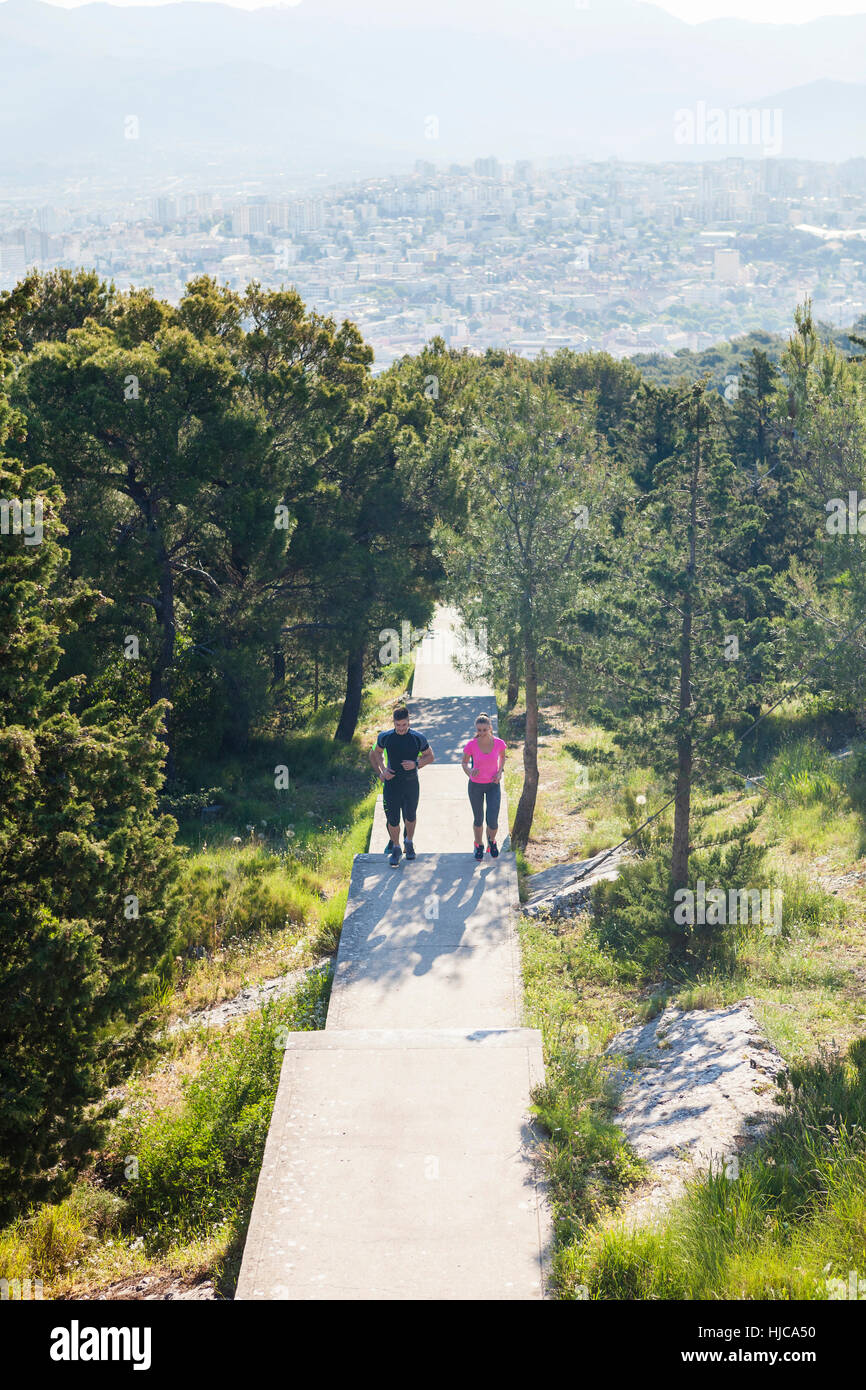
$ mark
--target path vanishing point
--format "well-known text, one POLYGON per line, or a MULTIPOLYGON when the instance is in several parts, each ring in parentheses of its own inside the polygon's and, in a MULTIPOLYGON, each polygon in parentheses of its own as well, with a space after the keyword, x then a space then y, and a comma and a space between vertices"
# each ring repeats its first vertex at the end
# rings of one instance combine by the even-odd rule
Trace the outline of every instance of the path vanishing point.
POLYGON ((479 712, 495 713, 492 688, 464 680, 450 659, 458 638, 456 614, 441 609, 418 653, 410 708, 412 725, 428 735, 437 762, 421 771, 416 860, 391 869, 383 852, 388 838, 380 796, 369 853, 355 857, 325 1030, 289 1034, 235 1297, 246 1300, 490 1300, 543 1298, 550 1231, 529 1107, 531 1088, 544 1079, 540 1032, 522 1027, 516 859, 509 849, 505 795, 500 819, 503 850, 497 861, 472 859, 471 811, 460 759, 479 712))

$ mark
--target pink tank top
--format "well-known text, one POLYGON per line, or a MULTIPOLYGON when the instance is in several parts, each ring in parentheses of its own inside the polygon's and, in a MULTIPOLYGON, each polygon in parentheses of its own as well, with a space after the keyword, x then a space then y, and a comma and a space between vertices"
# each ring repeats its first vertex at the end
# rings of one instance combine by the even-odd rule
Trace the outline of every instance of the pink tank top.
POLYGON ((497 736, 490 751, 484 753, 479 747, 477 738, 473 738, 465 745, 464 753, 472 756, 473 768, 469 780, 475 782, 489 783, 495 779, 501 755, 506 751, 506 742, 497 736))

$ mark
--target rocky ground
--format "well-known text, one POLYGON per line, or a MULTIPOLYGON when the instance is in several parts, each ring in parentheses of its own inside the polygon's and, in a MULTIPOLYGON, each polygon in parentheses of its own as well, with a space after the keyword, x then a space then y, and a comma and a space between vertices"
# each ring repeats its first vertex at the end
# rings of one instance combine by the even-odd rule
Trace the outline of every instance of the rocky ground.
POLYGON ((628 846, 611 851, 604 850, 587 860, 575 860, 550 866, 533 874, 526 882, 527 898, 522 910, 524 915, 533 917, 545 912, 552 917, 575 914, 588 906, 592 887, 601 880, 612 880, 618 878, 619 866, 628 854, 628 846))
POLYGON ((261 1007, 266 1003, 290 995, 307 975, 330 965, 333 958, 328 956, 318 960, 308 967, 289 972, 243 989, 237 994, 208 1009, 200 1009, 178 1020, 166 1030, 169 1035, 199 1027, 218 1028, 261 1007))
POLYGON ((116 1300, 159 1301, 181 1300, 190 1301, 218 1301, 221 1297, 216 1293, 212 1280, 168 1275, 138 1275, 107 1286, 101 1292, 75 1296, 70 1301, 112 1301, 116 1300))
POLYGON ((615 1118, 636 1151, 651 1165, 651 1177, 635 1194, 619 1217, 628 1227, 652 1221, 682 1192, 687 1179, 712 1166, 735 1180, 741 1153, 781 1114, 775 1099, 775 1077, 786 1069, 782 1058, 765 1039, 753 1011, 754 1000, 745 999, 724 1009, 683 1011, 671 1006, 651 1022, 625 1030, 610 1042, 607 1052, 626 1057, 619 1073, 623 1088, 620 1108, 615 1118))

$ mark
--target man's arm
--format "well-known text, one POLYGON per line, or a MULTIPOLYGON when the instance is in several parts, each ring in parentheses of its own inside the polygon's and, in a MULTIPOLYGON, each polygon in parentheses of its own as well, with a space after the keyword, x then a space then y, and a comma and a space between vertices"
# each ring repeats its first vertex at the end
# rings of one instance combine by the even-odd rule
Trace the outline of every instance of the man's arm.
POLYGON ((435 761, 435 756, 432 747, 428 744, 427 748, 420 754, 418 761, 418 767, 419 769, 435 761))
POLYGON ((369 756, 369 760, 381 780, 390 780, 395 774, 385 766, 383 751, 376 743, 370 751, 369 756))

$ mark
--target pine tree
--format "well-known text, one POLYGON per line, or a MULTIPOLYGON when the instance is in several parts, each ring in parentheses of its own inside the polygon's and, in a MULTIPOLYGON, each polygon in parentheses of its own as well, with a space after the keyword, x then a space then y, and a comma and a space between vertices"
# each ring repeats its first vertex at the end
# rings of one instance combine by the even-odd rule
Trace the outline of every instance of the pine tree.
POLYGON ((526 722, 523 754, 524 780, 511 831, 512 845, 525 848, 531 831, 538 788, 538 753, 539 697, 563 615, 608 524, 610 458, 594 429, 591 411, 566 403, 549 382, 534 383, 519 362, 489 375, 478 390, 474 433, 465 446, 470 508, 464 536, 451 536, 448 559, 451 570, 453 595, 470 630, 485 627, 490 656, 508 658, 516 645, 522 659, 526 702, 526 722))
POLYGON ((568 615, 574 630, 590 639, 585 663, 595 664, 601 697, 592 711, 599 722, 615 730, 615 740, 673 779, 674 831, 671 863, 672 890, 687 884, 693 785, 698 777, 711 780, 734 760, 736 726, 747 706, 759 697, 743 659, 766 635, 759 616, 762 611, 769 574, 766 566, 749 566, 743 561, 761 523, 761 514, 722 445, 717 405, 703 384, 675 392, 677 423, 674 453, 655 467, 651 490, 635 499, 621 531, 595 575, 595 596, 568 615))
MULTIPOLYGON (((218 599, 221 585, 213 569, 224 559, 227 518, 236 524, 244 517, 245 484, 252 486, 261 472, 260 429, 254 414, 238 405, 239 373, 219 339, 199 342, 187 328, 177 325, 169 308, 143 292, 129 294, 117 308, 111 328, 90 322, 61 342, 42 343, 26 357, 21 375, 22 402, 28 413, 28 456, 54 459, 67 500, 64 519, 72 532, 77 573, 106 593, 113 605, 98 629, 102 638, 97 655, 84 669, 92 676, 119 652, 127 635, 138 639, 140 666, 147 671, 146 703, 167 709, 173 694, 180 636, 188 625, 188 614, 218 599)), ((167 771, 172 776, 172 733, 166 717, 167 771)))
POLYGON ((48 1187, 50 1170, 73 1159, 95 1138, 95 1120, 87 1111, 105 1083, 121 1076, 150 1026, 143 1002, 171 940, 174 918, 174 822, 155 813, 163 750, 158 735, 159 707, 134 726, 99 709, 85 723, 71 711, 78 683, 55 681, 61 635, 88 615, 93 595, 65 583, 65 553, 59 544, 62 495, 51 472, 7 458, 4 446, 9 438, 22 439, 23 423, 0 397, 0 495, 8 503, 42 503, 41 532, 6 526, 0 538, 0 1205, 40 1194, 48 1187))
POLYGON ((832 691, 836 700, 853 708, 862 722, 866 717, 864 604, 866 600, 866 521, 859 511, 866 492, 866 379, 861 368, 842 356, 832 343, 823 344, 807 309, 797 312, 795 329, 781 363, 788 382, 787 427, 782 445, 783 462, 791 477, 791 512, 796 524, 797 544, 787 569, 778 575, 775 586, 788 607, 786 634, 792 668, 809 676, 808 685, 814 692, 832 691))

